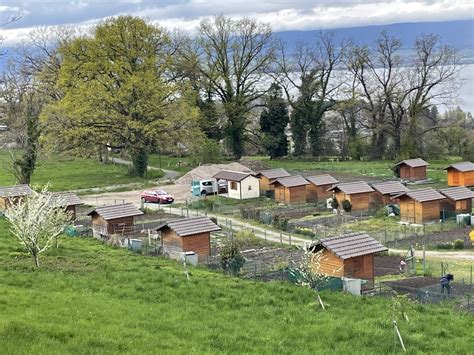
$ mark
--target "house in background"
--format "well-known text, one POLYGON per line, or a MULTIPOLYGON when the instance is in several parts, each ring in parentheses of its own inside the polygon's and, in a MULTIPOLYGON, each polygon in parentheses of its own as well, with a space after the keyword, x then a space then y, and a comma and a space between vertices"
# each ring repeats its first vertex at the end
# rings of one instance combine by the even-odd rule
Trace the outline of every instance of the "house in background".
POLYGON ((373 200, 377 203, 384 205, 392 204, 395 203, 399 203, 391 198, 402 193, 408 191, 407 187, 398 181, 386 181, 384 182, 372 183, 371 185, 375 192, 373 195, 373 200))
POLYGON ((373 288, 375 272, 374 271, 374 254, 389 250, 367 234, 363 233, 350 233, 339 236, 322 239, 312 244, 309 249, 314 253, 321 253, 319 258, 315 257, 312 261, 312 265, 316 272, 329 276, 355 278, 369 281, 362 289, 373 288))
POLYGON ((94 237, 99 238, 104 237, 108 237, 115 234, 125 237, 132 236, 135 231, 135 217, 143 215, 143 212, 141 211, 131 203, 125 203, 127 204, 122 204, 103 206, 96 208, 88 214, 92 219, 91 223, 94 237))
POLYGON ((444 169, 447 170, 448 180, 448 186, 474 186, 474 163, 470 162, 462 162, 460 163, 452 164, 444 169))
POLYGON ((337 184, 328 190, 333 192, 340 206, 342 206, 343 201, 347 200, 351 203, 352 207, 352 211, 366 211, 370 209, 371 205, 371 198, 375 190, 366 183, 367 182, 361 181, 356 182, 342 183, 337 184))
POLYGON ((444 189, 438 191, 447 198, 441 202, 441 212, 446 211, 450 212, 463 213, 471 213, 472 209, 472 200, 474 197, 474 192, 463 186, 456 187, 452 187, 444 189))
POLYGON ((212 177, 218 181, 221 180, 226 180, 228 185, 228 198, 241 199, 259 198, 260 194, 259 180, 254 174, 241 172, 236 171, 222 170, 212 177))
POLYGON ((320 174, 322 175, 308 176, 306 178, 310 184, 307 187, 307 202, 314 202, 323 201, 328 198, 332 197, 332 191, 327 191, 332 187, 340 181, 328 174, 320 174))
POLYGON ((157 231, 161 233, 161 237, 163 249, 172 258, 178 259, 181 252, 193 252, 197 254, 199 262, 205 260, 207 256, 211 255, 211 248, 210 233, 221 230, 222 229, 207 217, 196 217, 192 218, 184 218, 171 220, 157 227, 157 231))
POLYGON ((431 188, 426 188, 424 189, 410 190, 395 196, 394 198, 399 200, 400 208, 400 218, 402 222, 421 224, 432 221, 436 221, 440 219, 440 202, 445 199, 445 196, 431 188))
POLYGON ((290 177, 280 178, 272 182, 271 184, 274 185, 275 193, 275 201, 280 203, 289 204, 302 204, 307 202, 307 195, 306 188, 309 183, 306 179, 301 176, 292 176, 290 177))
POLYGON ((286 170, 282 169, 269 169, 267 170, 263 170, 256 174, 256 175, 260 180, 260 194, 262 195, 266 195, 268 190, 269 191, 273 191, 274 189, 274 185, 270 184, 274 181, 279 178, 290 177, 291 175, 286 170))
POLYGON ((61 201, 58 207, 63 207, 67 210, 66 211, 70 213, 74 221, 76 218, 76 206, 80 205, 83 203, 82 202, 78 196, 74 193, 70 192, 59 192, 57 193, 52 193, 53 198, 52 203, 56 204, 56 201, 61 201))
POLYGON ((9 207, 11 203, 15 203, 20 200, 20 199, 33 193, 33 191, 27 183, 22 185, 10 186, 0 187, 0 211, 4 211, 9 207))
POLYGON ((429 163, 420 158, 415 158, 417 159, 412 159, 404 160, 396 164, 394 168, 398 170, 398 175, 400 179, 410 181, 418 181, 427 179, 427 174, 426 170, 429 163))

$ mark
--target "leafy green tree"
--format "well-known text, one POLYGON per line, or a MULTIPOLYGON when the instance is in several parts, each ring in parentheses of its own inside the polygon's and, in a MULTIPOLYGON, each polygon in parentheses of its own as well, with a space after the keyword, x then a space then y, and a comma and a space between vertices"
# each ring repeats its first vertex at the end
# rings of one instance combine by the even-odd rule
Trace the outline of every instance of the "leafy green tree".
POLYGON ((235 238, 231 238, 225 243, 221 252, 221 265, 224 271, 233 275, 238 275, 241 269, 245 262, 245 260, 241 253, 240 248, 239 242, 235 238))
POLYGON ((288 154, 288 140, 285 131, 289 121, 289 118, 287 106, 282 96, 281 88, 278 84, 274 83, 270 87, 268 96, 266 99, 266 109, 260 114, 260 124, 261 130, 264 135, 263 144, 271 158, 275 158, 284 156, 288 154))
POLYGON ((71 148, 82 153, 95 151, 94 147, 103 147, 107 144, 123 147, 128 152, 133 164, 132 174, 144 177, 147 167, 149 154, 158 144, 162 150, 163 145, 175 143, 192 134, 199 110, 193 106, 187 86, 177 86, 170 75, 173 59, 170 48, 170 41, 168 36, 162 29, 139 18, 130 16, 122 16, 106 20, 94 28, 92 36, 80 36, 62 45, 59 49, 63 59, 59 74, 58 85, 63 94, 62 98, 50 106, 43 116, 48 129, 45 133, 46 141, 59 142, 54 137, 60 136, 65 149, 71 148))

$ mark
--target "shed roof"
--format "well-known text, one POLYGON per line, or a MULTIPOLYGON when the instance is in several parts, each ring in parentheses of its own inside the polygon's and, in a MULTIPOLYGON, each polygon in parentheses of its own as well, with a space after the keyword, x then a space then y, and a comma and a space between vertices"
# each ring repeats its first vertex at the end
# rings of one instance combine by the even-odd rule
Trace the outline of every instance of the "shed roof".
POLYGON ((183 237, 203 233, 217 231, 221 230, 221 228, 213 222, 213 221, 206 217, 195 217, 189 218, 174 219, 162 224, 163 225, 158 226, 156 230, 159 231, 166 227, 167 227, 175 231, 177 235, 183 237))
POLYGON ((335 179, 335 178, 328 174, 322 174, 320 175, 310 176, 306 177, 307 180, 317 186, 335 184, 339 182, 339 181, 335 179))
POLYGON ((322 246, 337 256, 342 259, 347 259, 359 256, 376 253, 388 250, 387 248, 366 233, 350 233, 339 236, 322 239, 312 244, 311 247, 322 246))
POLYGON ((285 187, 289 187, 288 188, 306 185, 310 184, 306 179, 301 176, 293 176, 289 177, 286 177, 277 179, 270 184, 274 184, 278 183, 285 187))
POLYGON ((98 207, 93 210, 88 215, 95 213, 99 214, 103 219, 107 220, 111 220, 119 218, 129 217, 143 215, 143 212, 141 211, 131 203, 127 203, 125 204, 121 204, 105 206, 98 207))
POLYGON ((235 171, 225 170, 221 170, 221 171, 214 175, 213 178, 217 179, 221 179, 229 181, 234 181, 239 182, 251 175, 254 176, 254 174, 235 171))
POLYGON ((420 158, 416 158, 414 159, 410 159, 404 160, 396 164, 395 166, 404 165, 406 165, 413 168, 425 166, 427 166, 430 164, 420 158))
POLYGON ((445 170, 450 169, 452 168, 461 172, 474 171, 474 163, 470 162, 462 162, 458 163, 452 164, 443 169, 445 170))
POLYGON ((372 183, 372 188, 379 192, 383 195, 390 194, 398 194, 403 192, 408 191, 407 187, 398 181, 384 181, 386 182, 372 183))
POLYGON ((440 193, 450 199, 455 201, 474 198, 474 192, 467 188, 463 186, 458 186, 460 187, 452 187, 444 189, 439 190, 440 193))
POLYGON ((13 197, 17 197, 30 195, 33 191, 30 187, 29 185, 26 184, 22 185, 10 186, 0 187, 0 197, 4 197, 8 198, 13 197))
POLYGON ((350 194, 365 193, 374 192, 374 188, 373 190, 366 182, 362 181, 357 181, 359 182, 340 183, 336 185, 329 189, 327 190, 333 190, 337 189, 345 193, 346 194, 350 194))
POLYGON ((78 196, 74 193, 70 192, 60 192, 56 193, 52 193, 52 197, 53 197, 51 201, 53 204, 57 201, 59 201, 64 202, 60 205, 63 206, 73 206, 82 204, 82 202, 78 196))
POLYGON ((395 196, 395 198, 401 197, 403 196, 407 196, 410 198, 419 202, 425 202, 439 200, 446 198, 441 194, 435 190, 431 188, 423 188, 425 189, 409 190, 395 196))
POLYGON ((274 179, 286 177, 290 177, 292 175, 285 170, 285 169, 280 168, 278 169, 273 169, 261 170, 257 175, 257 176, 261 175, 269 179, 274 179))

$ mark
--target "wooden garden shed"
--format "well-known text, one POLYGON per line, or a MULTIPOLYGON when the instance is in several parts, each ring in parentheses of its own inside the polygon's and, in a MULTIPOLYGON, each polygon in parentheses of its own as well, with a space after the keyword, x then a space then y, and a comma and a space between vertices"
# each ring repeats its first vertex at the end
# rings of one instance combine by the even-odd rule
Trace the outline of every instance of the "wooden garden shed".
POLYGON ((33 191, 27 183, 22 185, 10 186, 0 187, 0 211, 4 211, 10 204, 19 201, 20 199, 33 193, 33 191))
POLYGON ((445 196, 431 188, 424 188, 426 189, 409 190, 393 197, 399 200, 400 208, 400 218, 402 222, 421 224, 431 221, 436 221, 440 219, 440 202, 445 199, 445 196))
POLYGON ((446 211, 460 213, 472 213, 472 200, 474 197, 474 192, 467 188, 463 186, 456 187, 452 187, 444 189, 438 191, 447 198, 441 202, 441 211, 446 211))
POLYGON ((279 178, 290 177, 291 175, 285 170, 281 168, 279 169, 273 169, 263 170, 256 174, 260 181, 260 194, 264 195, 268 191, 273 191, 274 189, 274 185, 270 184, 274 181, 279 178))
POLYGON ((78 196, 74 193, 70 192, 61 192, 57 193, 52 193, 53 198, 52 203, 56 203, 57 200, 59 203, 58 207, 64 207, 71 215, 73 220, 77 219, 76 218, 76 206, 80 205, 83 203, 82 202, 78 196))
POLYGON ((358 181, 359 182, 340 183, 336 185, 329 189, 329 191, 333 191, 336 199, 341 207, 344 200, 349 200, 352 206, 352 211, 365 211, 370 209, 371 205, 371 198, 375 190, 366 183, 367 182, 362 181, 358 181))
POLYGON ((448 180, 448 186, 474 186, 474 163, 470 162, 462 162, 460 163, 452 164, 444 169, 447 170, 448 180))
POLYGON ((201 261, 206 260, 207 256, 211 255, 211 250, 210 233, 221 230, 222 229, 207 217, 194 217, 192 218, 184 218, 171 220, 159 226, 156 230, 161 233, 161 238, 164 251, 168 253, 172 257, 177 258, 181 252, 195 252, 198 256, 198 260, 201 261))
POLYGON ((307 192, 306 188, 309 183, 306 179, 301 176, 292 176, 290 177, 280 178, 272 182, 271 184, 274 185, 275 193, 275 201, 286 204, 302 204, 307 202, 307 192))
POLYGON ((316 272, 329 276, 355 278, 369 281, 364 288, 373 288, 375 272, 374 271, 374 254, 388 250, 386 247, 365 233, 350 233, 339 236, 322 239, 314 243, 310 246, 310 250, 314 253, 321 253, 320 257, 312 259, 312 265, 316 272))
POLYGON ((412 159, 404 160, 396 164, 394 168, 398 169, 398 174, 399 178, 404 180, 411 181, 418 181, 427 179, 427 174, 426 170, 429 163, 420 158, 415 158, 417 159, 412 159))
POLYGON ((384 182, 372 183, 371 185, 375 192, 373 195, 374 202, 384 205, 392 204, 394 203, 398 203, 398 201, 394 200, 393 197, 402 193, 408 191, 407 187, 398 181, 386 181, 384 182))
POLYGON ((213 176, 214 179, 219 180, 226 180, 228 185, 228 198, 241 199, 258 198, 260 195, 259 180, 254 174, 242 172, 226 170, 222 170, 213 176))
POLYGON ((332 187, 340 181, 328 174, 323 174, 321 175, 309 176, 305 178, 311 183, 307 186, 307 202, 315 202, 322 201, 328 198, 332 197, 332 191, 327 191, 332 187))
POLYGON ((135 217, 143 215, 143 212, 139 210, 136 206, 131 203, 124 204, 121 204, 97 207, 88 214, 91 218, 92 229, 94 237, 98 238, 103 236, 107 237, 116 234, 123 236, 132 236, 135 231, 134 224, 135 226, 135 217))

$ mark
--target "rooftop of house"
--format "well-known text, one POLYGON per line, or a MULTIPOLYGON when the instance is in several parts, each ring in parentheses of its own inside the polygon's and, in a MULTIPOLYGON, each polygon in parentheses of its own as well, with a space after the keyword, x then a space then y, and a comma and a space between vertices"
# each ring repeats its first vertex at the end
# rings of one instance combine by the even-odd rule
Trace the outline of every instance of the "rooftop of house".
POLYGON ((156 231, 160 231, 165 228, 169 228, 175 231, 178 236, 183 237, 197 234, 218 231, 222 229, 211 220, 206 217, 194 217, 192 218, 186 218, 174 219, 166 222, 157 227, 156 231))
POLYGON ((239 182, 250 176, 255 176, 254 174, 236 171, 224 170, 223 169, 212 177, 218 180, 223 180, 239 182))
POLYGON ((302 186, 310 184, 306 179, 301 176, 293 176, 289 177, 279 178, 272 182, 271 184, 280 184, 285 187, 291 188, 292 187, 302 186))
POLYGON ((414 159, 410 159, 404 160, 396 164, 395 166, 404 165, 406 165, 413 168, 427 166, 430 164, 420 158, 416 158, 414 159))
POLYGON ((455 201, 474 198, 474 192, 467 188, 463 186, 458 186, 460 187, 452 187, 439 190, 440 193, 450 199, 455 201))
POLYGON ((336 184, 339 182, 339 181, 330 175, 328 174, 323 174, 319 175, 309 176, 305 178, 311 183, 317 186, 336 184))
POLYGON ((127 217, 131 217, 136 216, 143 215, 143 212, 139 210, 136 206, 131 203, 124 204, 120 204, 97 207, 87 215, 91 215, 95 213, 99 214, 102 218, 106 220, 110 220, 127 217))
POLYGON ((327 190, 339 190, 346 194, 351 195, 349 194, 365 193, 374 192, 374 189, 367 184, 366 182, 362 181, 357 181, 359 182, 340 183, 336 185, 329 189, 327 190))
POLYGON ((23 185, 9 186, 0 187, 0 197, 8 198, 15 197, 20 197, 29 195, 34 192, 33 191, 28 184, 24 184, 23 185))
POLYGON ((470 162, 462 162, 458 163, 452 164, 443 169, 445 170, 452 169, 454 169, 461 172, 474 171, 474 163, 470 162))
POLYGON ((407 191, 408 191, 407 187, 398 181, 384 181, 386 182, 372 183, 371 185, 373 189, 379 192, 383 195, 389 194, 390 195, 401 193, 407 191))
POLYGON ((423 188, 425 189, 410 190, 406 191, 395 196, 393 197, 396 198, 406 196, 418 202, 425 202, 439 200, 444 199, 445 197, 437 191, 431 188, 423 188))
POLYGON ((290 177, 292 175, 286 171, 286 170, 282 168, 277 168, 279 169, 273 169, 261 170, 257 175, 257 176, 261 175, 269 179, 274 179, 286 177, 290 177))

